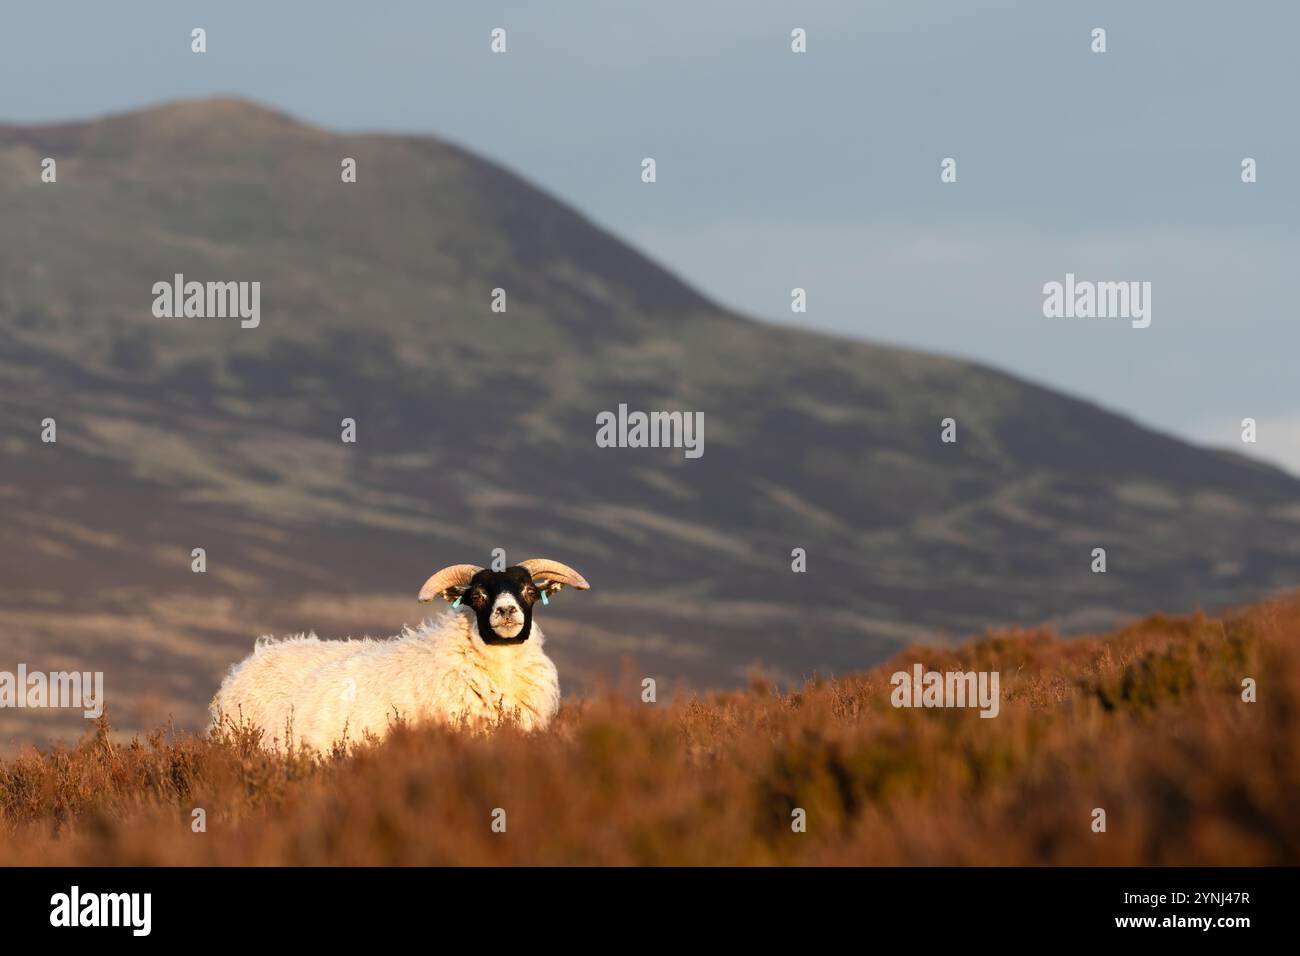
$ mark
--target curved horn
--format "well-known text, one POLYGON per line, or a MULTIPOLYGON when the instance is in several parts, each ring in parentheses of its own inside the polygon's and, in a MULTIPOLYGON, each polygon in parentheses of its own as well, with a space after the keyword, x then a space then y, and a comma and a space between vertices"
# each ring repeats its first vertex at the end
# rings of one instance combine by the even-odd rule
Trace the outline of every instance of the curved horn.
POLYGON ((539 587, 548 592, 558 591, 561 586, 567 585, 579 590, 588 590, 590 586, 580 573, 568 566, 558 562, 546 559, 529 559, 519 562, 519 565, 527 570, 539 587))
POLYGON ((429 577, 420 590, 418 597, 419 602, 431 602, 436 596, 441 596, 450 602, 459 597, 467 588, 468 582, 483 568, 468 564, 460 564, 446 567, 429 577))

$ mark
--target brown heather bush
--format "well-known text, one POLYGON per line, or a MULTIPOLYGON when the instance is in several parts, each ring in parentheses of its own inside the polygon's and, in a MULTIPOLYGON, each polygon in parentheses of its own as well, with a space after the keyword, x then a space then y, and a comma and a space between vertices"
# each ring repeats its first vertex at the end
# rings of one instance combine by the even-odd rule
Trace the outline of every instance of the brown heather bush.
POLYGON ((25 753, 0 765, 0 864, 1297 864, 1300 855, 1300 595, 1219 618, 1156 616, 1104 638, 1063 641, 1035 631, 993 635, 958 650, 913 650, 870 672, 781 692, 756 679, 747 691, 641 704, 637 687, 567 702, 551 731, 530 737, 509 729, 481 738, 433 728, 399 728, 387 739, 321 755, 264 751, 255 733, 231 730, 205 738, 159 731, 127 744, 113 743, 104 722, 75 747, 25 753), (888 676, 917 661, 934 670, 999 670, 1003 685, 1000 717, 981 720, 976 710, 893 709, 888 676), (490 823, 495 807, 506 810, 507 833, 493 833, 490 823), (1258 703, 1240 699, 1245 676, 1258 682, 1258 703), (1107 833, 1092 832, 1092 810, 1106 809, 1107 833), (806 809, 807 832, 792 833, 791 812, 806 809), (190 828, 194 808, 206 810, 206 833, 190 828))

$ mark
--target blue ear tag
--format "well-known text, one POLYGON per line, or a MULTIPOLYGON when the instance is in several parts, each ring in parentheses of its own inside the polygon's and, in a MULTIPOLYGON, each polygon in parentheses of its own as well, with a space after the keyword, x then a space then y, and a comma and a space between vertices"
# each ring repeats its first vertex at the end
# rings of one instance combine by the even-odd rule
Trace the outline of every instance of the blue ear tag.
POLYGON ((543 590, 541 593, 542 601, 544 605, 548 605, 549 601, 547 595, 547 593, 543 590))
POLYGON ((453 609, 458 607, 461 602, 461 597, 458 596, 451 606, 453 609))

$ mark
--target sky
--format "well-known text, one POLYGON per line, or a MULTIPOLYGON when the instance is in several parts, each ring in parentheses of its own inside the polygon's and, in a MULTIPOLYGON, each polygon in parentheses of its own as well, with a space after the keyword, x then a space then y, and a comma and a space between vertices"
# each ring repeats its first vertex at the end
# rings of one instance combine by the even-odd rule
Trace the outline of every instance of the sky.
POLYGON ((248 97, 330 128, 434 134, 500 162, 672 269, 718 303, 767 320, 973 359, 1091 401, 1187 439, 1261 457, 1300 473, 1300 296, 1300 179, 1287 164, 1300 155, 1300 5, 1290 0, 1083 2, 656 0, 297 2, 135 0, 37 4, 0 1, 0 123, 82 119, 176 99, 220 94, 248 97), (1069 273, 1081 280, 1151 282, 1151 325, 1137 330, 1124 318, 1045 318, 1043 286, 1069 273), (208 53, 190 53, 190 30, 207 30, 208 53), (791 289, 806 289, 807 313, 791 312, 791 289), (491 30, 505 29, 507 53, 491 53, 491 30), (1257 421, 1257 443, 1240 441, 1244 418, 1257 421), (641 182, 643 158, 656 159, 657 182, 641 182), (791 52, 793 29, 806 30, 807 53, 791 52), (1240 181, 1245 157, 1257 161, 1257 182, 1240 181), (956 183, 939 180, 945 158, 956 160, 956 183), (1106 30, 1106 53, 1092 52, 1094 27, 1106 30))

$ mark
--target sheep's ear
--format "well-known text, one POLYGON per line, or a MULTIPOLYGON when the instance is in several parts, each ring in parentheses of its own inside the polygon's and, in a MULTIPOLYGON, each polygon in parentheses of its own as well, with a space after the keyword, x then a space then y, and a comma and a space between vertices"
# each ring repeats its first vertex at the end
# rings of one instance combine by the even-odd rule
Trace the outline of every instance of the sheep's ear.
POLYGON ((538 589, 545 594, 553 594, 566 585, 579 590, 588 590, 590 586, 580 573, 566 565, 546 559, 529 559, 520 562, 520 566, 528 571, 538 589))
POLYGON ((418 596, 419 602, 429 602, 439 595, 449 602, 453 602, 466 592, 471 579, 483 568, 468 564, 449 566, 433 574, 423 585, 418 596))

